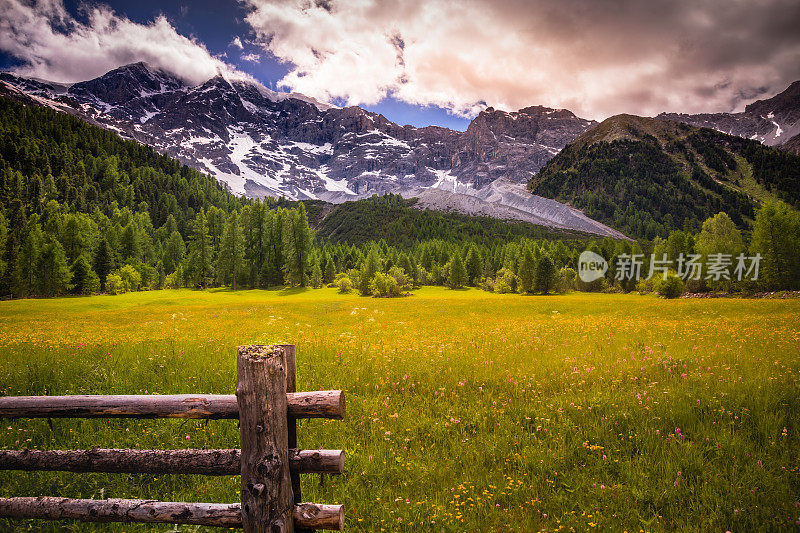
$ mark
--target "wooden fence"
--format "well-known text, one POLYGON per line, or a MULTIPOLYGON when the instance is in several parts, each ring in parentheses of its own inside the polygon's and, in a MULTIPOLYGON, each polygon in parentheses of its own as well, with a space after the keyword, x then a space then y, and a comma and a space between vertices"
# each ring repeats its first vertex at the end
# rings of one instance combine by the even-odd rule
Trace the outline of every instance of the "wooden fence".
POLYGON ((344 506, 301 502, 300 473, 342 474, 344 466, 343 450, 297 450, 296 420, 300 418, 321 418, 340 419, 344 417, 344 394, 339 391, 296 392, 295 346, 239 346, 237 360, 237 386, 235 395, 36 396, 0 398, 0 418, 174 418, 239 419, 241 449, 196 450, 139 450, 117 449, 63 450, 0 450, 0 470, 47 470, 81 472, 227 475, 241 474, 241 502, 236 504, 165 502, 152 500, 114 499, 99 500, 52 497, 19 497, 0 499, 0 518, 161 523, 243 528, 247 532, 296 532, 318 529, 343 529, 344 506))

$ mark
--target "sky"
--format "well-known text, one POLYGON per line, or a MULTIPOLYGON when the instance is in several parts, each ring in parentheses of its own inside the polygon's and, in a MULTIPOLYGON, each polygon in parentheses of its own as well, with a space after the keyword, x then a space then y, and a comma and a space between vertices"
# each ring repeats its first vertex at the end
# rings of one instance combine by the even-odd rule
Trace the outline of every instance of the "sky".
POLYGON ((580 117, 600 120, 621 112, 651 116, 667 110, 687 113, 738 111, 754 100, 775 95, 800 77, 800 1, 792 0, 224 0, 147 1, 0 0, 0 67, 51 81, 74 82, 96 77, 120 65, 142 60, 197 84, 220 72, 232 77, 252 77, 274 90, 299 92, 336 105, 359 105, 400 124, 437 125, 463 130, 477 113, 488 106, 511 111, 532 105, 570 109, 580 117))

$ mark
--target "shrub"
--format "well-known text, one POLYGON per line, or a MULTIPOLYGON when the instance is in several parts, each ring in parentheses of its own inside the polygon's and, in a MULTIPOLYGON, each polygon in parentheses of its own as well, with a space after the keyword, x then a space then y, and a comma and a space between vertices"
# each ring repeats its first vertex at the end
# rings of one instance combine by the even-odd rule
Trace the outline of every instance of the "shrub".
POLYGON ((479 289, 489 292, 495 292, 495 281, 491 278, 482 278, 479 283, 479 289))
POLYGON ((432 275, 425 269, 420 264, 417 268, 417 281, 419 285, 433 285, 434 281, 432 275))
POLYGON ((558 273, 555 288, 556 292, 563 294, 575 288, 575 282, 577 275, 576 271, 569 267, 562 267, 558 273))
POLYGON ((120 276, 123 285, 124 291, 134 291, 139 290, 142 280, 141 275, 131 264, 127 264, 115 272, 120 276))
POLYGON ((664 298, 676 298, 684 293, 684 284, 682 279, 671 273, 667 277, 666 279, 659 278, 655 281, 654 286, 657 293, 664 298))
POLYGON ((636 284, 636 291, 641 294, 645 294, 652 293, 654 289, 653 286, 653 279, 645 279, 643 278, 638 280, 636 284))
POLYGON ((495 282, 495 291, 502 294, 518 292, 517 291, 520 281, 518 276, 511 270, 506 268, 502 268, 497 272, 497 276, 495 282))
POLYGON ((120 294, 126 292, 124 284, 120 274, 112 273, 107 276, 106 281, 106 289, 109 294, 115 295, 120 294))
POLYGON ((378 272, 370 283, 370 288, 373 295, 381 297, 400 296, 400 289, 395 278, 386 273, 378 272))
POLYGON ((334 282, 336 286, 339 290, 339 293, 345 294, 351 292, 353 287, 353 283, 350 278, 346 276, 337 277, 336 281, 334 282))
POLYGON ((685 291, 692 293, 702 293, 709 292, 709 287, 705 280, 701 278, 697 280, 692 279, 688 279, 684 281, 685 291))
POLYGON ((500 279, 495 282, 494 289, 496 293, 503 294, 513 293, 517 292, 503 279, 500 279))
POLYGON ((403 268, 396 266, 392 266, 394 267, 390 268, 388 274, 393 277, 396 281, 400 290, 403 291, 410 291, 413 287, 413 281, 405 272, 403 268))

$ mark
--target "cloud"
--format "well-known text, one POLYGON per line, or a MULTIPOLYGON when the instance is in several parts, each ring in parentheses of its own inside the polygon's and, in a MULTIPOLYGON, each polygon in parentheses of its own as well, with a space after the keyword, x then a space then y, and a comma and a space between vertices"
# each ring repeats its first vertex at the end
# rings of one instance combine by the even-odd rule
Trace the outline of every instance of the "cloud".
POLYGON ((338 99, 350 104, 373 104, 390 95, 412 104, 441 106, 468 117, 487 105, 511 110, 534 104, 568 108, 587 118, 602 118, 622 112, 650 115, 663 111, 735 111, 754 99, 779 92, 800 76, 800 4, 794 0, 612 0, 600 2, 593 0, 462 0, 456 3, 448 0, 353 0, 242 0, 248 9, 247 20, 261 46, 291 68, 278 85, 327 101, 338 99))
POLYGON ((231 42, 228 46, 233 46, 241 50, 243 49, 243 45, 241 40, 239 36, 236 36, 231 42))
POLYGON ((61 82, 72 82, 95 78, 121 65, 139 61, 143 61, 172 73, 190 83, 200 83, 220 73, 233 77, 245 76, 229 65, 210 54, 203 44, 179 34, 165 17, 159 16, 148 24, 135 23, 104 6, 86 9, 86 22, 78 21, 67 12, 61 0, 44 0, 31 3, 18 0, 0 0, 0 49, 20 59, 24 64, 16 70, 20 74, 61 82))
POLYGON ((258 62, 261 58, 260 54, 254 53, 249 53, 247 54, 242 54, 241 56, 241 60, 251 62, 258 62))

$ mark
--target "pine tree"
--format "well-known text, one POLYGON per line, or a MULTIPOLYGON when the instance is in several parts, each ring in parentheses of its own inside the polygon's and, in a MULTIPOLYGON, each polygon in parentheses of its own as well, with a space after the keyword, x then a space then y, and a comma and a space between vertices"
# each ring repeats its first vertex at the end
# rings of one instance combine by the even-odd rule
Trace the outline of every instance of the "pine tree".
POLYGON ((286 215, 287 211, 283 209, 279 209, 268 212, 265 221, 264 241, 265 259, 265 280, 270 285, 278 285, 284 282, 283 272, 284 264, 283 239, 284 219, 286 215))
POLYGON ((455 289, 463 287, 467 281, 467 273, 460 253, 456 250, 451 260, 448 281, 450 288, 455 289))
POLYGON ((218 273, 222 282, 226 284, 230 282, 233 290, 236 291, 236 272, 241 270, 243 263, 243 249, 238 217, 236 212, 232 212, 225 225, 222 237, 218 260, 218 273))
POLYGON ((72 292, 76 294, 91 294, 97 290, 101 284, 97 274, 92 269, 90 263, 85 254, 80 254, 70 266, 72 286, 72 292))
POLYGON ((287 282, 291 285, 305 287, 307 283, 307 272, 312 245, 312 237, 304 204, 300 202, 296 210, 286 214, 284 223, 283 246, 285 259, 284 270, 287 282))
POLYGON ((417 282, 417 276, 418 278, 417 270, 412 262, 411 258, 405 253, 402 253, 399 258, 398 264, 403 270, 408 277, 415 283, 417 282))
POLYGON ((199 285, 206 290, 208 280, 212 275, 211 269, 212 259, 212 250, 204 208, 200 210, 194 221, 191 263, 195 272, 199 279, 199 285))
POLYGON ((123 230, 120 240, 120 253, 124 262, 136 262, 140 260, 142 255, 142 240, 139 230, 133 222, 130 222, 123 230))
POLYGON ((468 284, 474 287, 479 280, 480 280, 482 272, 482 264, 480 255, 474 246, 470 246, 466 259, 466 266, 468 284))
POLYGON ((333 282, 336 274, 336 270, 334 261, 330 254, 331 253, 325 253, 325 260, 323 272, 323 283, 329 284, 333 282))
POLYGON ((54 296, 66 293, 70 288, 71 273, 67 262, 66 255, 62 246, 56 239, 47 234, 36 264, 38 288, 40 294, 48 296, 54 296))
POLYGON ((759 275, 761 285, 768 289, 795 289, 800 288, 800 256, 797 251, 800 246, 800 214, 792 209, 783 201, 765 203, 756 214, 749 254, 754 255, 758 253, 762 256, 759 275))
POLYGON ((370 249, 362 267, 359 278, 359 293, 363 296, 368 296, 372 294, 371 283, 376 274, 379 270, 380 260, 374 247, 370 249))
POLYGON ((113 255, 109 243, 105 236, 100 241, 94 257, 94 270, 100 281, 101 291, 105 291, 106 287, 105 282, 108 275, 114 268, 113 259, 113 255))
POLYGON ((534 291, 545 294, 547 294, 555 287, 557 279, 557 272, 554 264, 549 255, 545 253, 540 258, 536 267, 534 287, 534 291))
POLYGON ((519 269, 518 274, 517 274, 520 280, 519 287, 521 293, 528 293, 533 291, 536 271, 536 266, 530 249, 526 247, 523 256, 519 269))
POLYGON ((9 226, 8 221, 0 210, 0 278, 4 277, 6 273, 7 267, 7 263, 4 258, 8 236, 8 230, 9 226))
POLYGON ((44 235, 39 225, 32 216, 30 221, 21 247, 18 255, 17 262, 14 274, 14 291, 21 296, 30 296, 37 293, 37 265, 44 237, 44 235))
POLYGON ((313 288, 320 288, 324 286, 323 275, 322 270, 320 266, 319 261, 315 261, 312 270, 311 278, 310 279, 310 283, 313 288))
MULTIPOLYGON (((715 254, 730 254, 733 258, 745 250, 744 244, 741 233, 729 215, 721 211, 716 215, 707 219, 703 224, 696 243, 696 251, 703 255, 703 264, 707 265, 711 263, 710 255, 715 254)), ((734 281, 721 279, 719 280, 711 280, 705 281, 712 289, 730 291, 734 281)), ((666 250, 666 243, 664 243, 656 258, 660 259, 666 250)))
POLYGON ((180 263, 184 260, 186 253, 186 248, 185 243, 181 235, 177 230, 173 230, 169 235, 165 244, 163 259, 163 263, 164 269, 167 273, 171 273, 175 271, 180 263))

